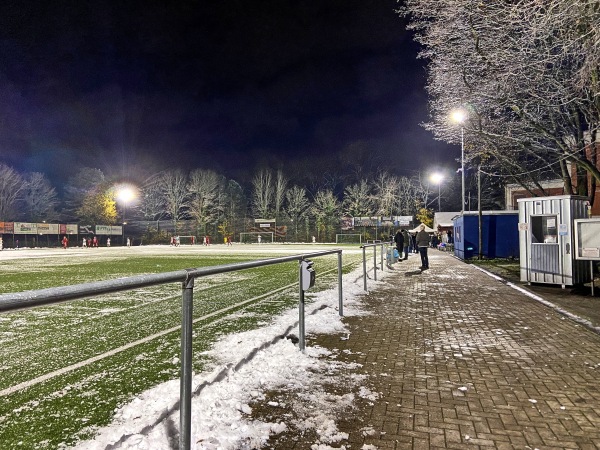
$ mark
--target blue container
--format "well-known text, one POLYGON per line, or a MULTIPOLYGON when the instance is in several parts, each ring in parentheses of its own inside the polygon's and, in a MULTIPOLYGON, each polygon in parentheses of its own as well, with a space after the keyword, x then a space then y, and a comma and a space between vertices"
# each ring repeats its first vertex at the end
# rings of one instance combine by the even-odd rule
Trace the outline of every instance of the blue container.
MULTIPOLYGON (((482 215, 482 255, 486 258, 519 258, 519 250, 518 211, 485 211, 482 215)), ((454 255, 461 259, 468 259, 479 256, 479 217, 477 212, 471 212, 453 217, 454 231, 454 255)))

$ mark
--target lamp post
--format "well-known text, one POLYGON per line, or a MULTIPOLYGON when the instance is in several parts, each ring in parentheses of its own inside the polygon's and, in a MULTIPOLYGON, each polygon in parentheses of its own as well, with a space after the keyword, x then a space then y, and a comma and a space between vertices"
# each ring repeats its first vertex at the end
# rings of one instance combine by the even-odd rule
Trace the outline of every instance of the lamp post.
POLYGON ((430 177, 430 181, 438 185, 438 212, 441 212, 441 182, 442 182, 444 178, 443 174, 439 173, 432 173, 430 177))
POLYGON ((464 121, 466 120, 467 116, 466 112, 462 109, 458 109, 451 112, 451 117, 452 121, 461 125, 461 177, 462 185, 461 191, 462 195, 461 214, 464 214, 465 204, 465 181, 464 158, 464 121))

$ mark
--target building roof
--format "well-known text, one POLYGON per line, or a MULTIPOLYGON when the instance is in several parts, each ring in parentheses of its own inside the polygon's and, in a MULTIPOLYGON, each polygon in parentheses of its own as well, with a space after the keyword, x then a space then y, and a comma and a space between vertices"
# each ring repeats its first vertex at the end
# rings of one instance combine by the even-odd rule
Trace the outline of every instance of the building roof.
POLYGON ((453 225, 452 218, 460 214, 460 212, 436 212, 434 216, 433 229, 437 230, 438 227, 452 227, 453 225))

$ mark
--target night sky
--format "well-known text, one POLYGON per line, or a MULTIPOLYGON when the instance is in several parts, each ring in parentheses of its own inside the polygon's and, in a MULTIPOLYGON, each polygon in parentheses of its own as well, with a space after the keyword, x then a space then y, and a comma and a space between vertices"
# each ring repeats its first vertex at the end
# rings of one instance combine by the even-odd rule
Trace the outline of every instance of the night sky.
POLYGON ((305 171, 353 170, 362 173, 383 168, 402 176, 443 164, 452 167, 461 150, 434 140, 419 124, 427 119, 424 61, 415 59, 418 49, 397 13, 395 0, 130 1, 72 1, 7 1, 0 8, 0 161, 23 171, 43 171, 58 185, 80 166, 99 167, 107 176, 138 179, 164 168, 211 168, 243 182, 249 180, 258 166, 282 167, 291 177, 305 171))

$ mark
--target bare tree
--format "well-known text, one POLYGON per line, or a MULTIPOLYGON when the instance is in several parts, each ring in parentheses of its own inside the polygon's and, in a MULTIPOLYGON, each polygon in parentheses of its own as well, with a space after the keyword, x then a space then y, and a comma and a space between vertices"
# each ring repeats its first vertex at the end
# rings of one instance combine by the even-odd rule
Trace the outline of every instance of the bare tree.
POLYGON ((296 241, 298 238, 298 227, 301 220, 306 217, 309 211, 310 203, 307 197, 306 190, 307 189, 296 186, 294 186, 286 192, 286 203, 285 212, 287 216, 292 222, 294 226, 294 237, 296 241))
POLYGON ((422 183, 420 175, 413 177, 399 177, 398 180, 397 189, 395 197, 395 211, 400 215, 407 215, 414 216, 417 212, 421 205, 425 203, 427 192, 422 183))
POLYGON ((428 88, 433 121, 426 125, 439 139, 457 143, 460 138, 460 127, 465 131, 466 164, 481 165, 489 172, 508 177, 521 184, 536 183, 548 176, 562 176, 567 192, 573 191, 567 163, 577 166, 577 193, 585 193, 587 186, 586 173, 600 181, 600 172, 596 169, 597 135, 600 113, 598 70, 600 59, 600 9, 596 0, 503 0, 486 2, 471 0, 406 0, 403 12, 412 17, 411 28, 417 32, 416 39, 425 47, 420 56, 429 60, 429 77, 428 88), (464 108, 469 118, 459 126, 449 121, 450 111, 458 107, 464 108))
POLYGON ((343 213, 354 217, 369 216, 373 213, 374 201, 368 181, 364 179, 358 183, 352 184, 345 189, 343 203, 343 213))
POLYGON ((162 173, 159 179, 159 183, 164 199, 166 210, 174 225, 175 233, 177 233, 177 222, 187 216, 188 199, 187 180, 186 174, 179 170, 171 170, 162 173))
POLYGON ((252 202, 253 210, 255 218, 261 218, 266 219, 272 214, 273 208, 273 202, 275 194, 275 188, 271 171, 267 169, 263 169, 254 177, 252 183, 253 187, 252 202))
POLYGON ((377 176, 374 183, 374 200, 376 213, 379 215, 388 216, 392 216, 396 211, 394 207, 397 203, 396 197, 398 190, 398 178, 389 174, 386 172, 380 172, 377 176))
POLYGON ((285 197, 288 180, 286 179, 281 170, 278 170, 276 176, 274 184, 274 210, 275 218, 279 220, 285 197))
POLYGON ((139 202, 138 210, 145 220, 154 221, 159 221, 167 215, 165 200, 161 183, 161 178, 162 174, 157 174, 148 178, 143 184, 141 191, 140 204, 139 202))
POLYGON ((226 188, 226 195, 224 213, 226 219, 229 225, 229 231, 234 234, 235 234, 237 230, 242 228, 242 219, 246 216, 247 200, 241 185, 234 180, 228 180, 226 188))
POLYGON ((51 186, 50 181, 41 172, 34 172, 26 175, 24 182, 23 195, 23 200, 25 208, 25 217, 30 221, 34 222, 49 221, 56 218, 56 207, 58 203, 57 194, 55 188, 51 186))
POLYGON ((189 215, 197 221, 199 233, 202 226, 202 232, 206 233, 206 226, 207 222, 215 217, 217 212, 217 201, 219 197, 219 189, 221 182, 221 178, 217 173, 210 170, 198 169, 193 171, 190 175, 188 183, 189 201, 189 215))
POLYGON ((12 168, 4 164, 0 164, 0 217, 3 221, 7 221, 16 219, 17 212, 16 209, 17 203, 21 195, 24 188, 24 181, 22 176, 12 168))
POLYGON ((316 195, 313 203, 312 210, 316 221, 317 229, 320 238, 333 240, 335 232, 339 223, 340 219, 339 215, 341 206, 338 200, 330 190, 321 190, 316 195))

